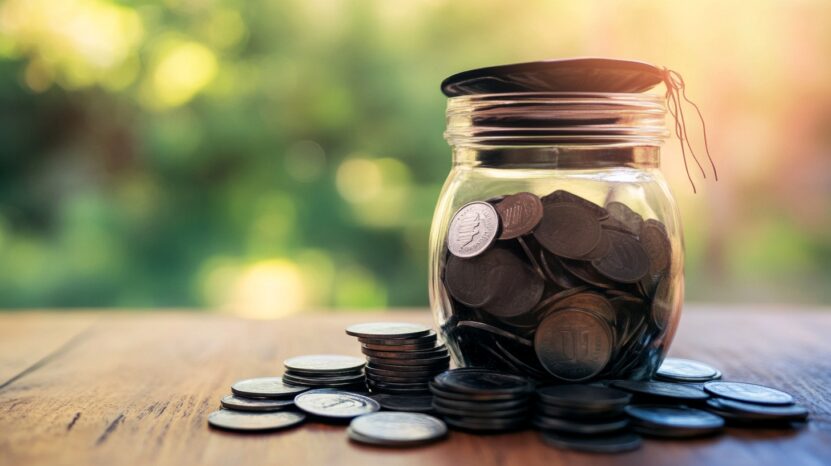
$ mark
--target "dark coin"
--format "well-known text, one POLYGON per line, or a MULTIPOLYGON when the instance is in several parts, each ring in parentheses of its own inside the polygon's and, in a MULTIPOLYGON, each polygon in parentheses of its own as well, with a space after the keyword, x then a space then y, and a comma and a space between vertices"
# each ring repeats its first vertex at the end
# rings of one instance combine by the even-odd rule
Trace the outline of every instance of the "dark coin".
POLYGON ((448 355, 429 357, 430 358, 412 359, 405 359, 383 358, 368 356, 368 360, 371 364, 386 365, 401 365, 424 366, 438 366, 450 363, 449 362, 449 353, 448 355))
POLYGON ((666 328, 672 315, 672 310, 669 293, 670 279, 666 276, 660 280, 654 295, 650 311, 651 318, 655 325, 660 329, 666 328))
POLYGON ((533 235, 540 244, 550 252, 559 256, 570 258, 580 258, 594 249, 600 240, 601 234, 600 225, 595 215, 589 210, 573 203, 545 203, 544 208, 544 213, 543 217, 533 235))
POLYGON ((580 293, 589 289, 587 286, 579 286, 574 288, 566 289, 548 297, 543 300, 535 307, 534 312, 542 312, 546 315, 552 311, 558 309, 557 303, 570 296, 580 293))
POLYGON ((409 376, 410 372, 415 373, 428 372, 436 374, 446 370, 449 364, 449 360, 438 364, 420 365, 404 365, 381 363, 370 361, 367 368, 382 370, 393 372, 401 372, 402 376, 409 376))
MULTIPOLYGON (((497 248, 470 259, 462 259, 451 255, 447 260, 444 270, 444 282, 448 292, 455 299, 463 304, 476 308, 481 307, 495 297, 498 291, 490 279, 489 271, 501 267, 500 262, 511 262, 510 253, 502 249, 497 248)), ((500 282, 500 278, 496 277, 493 281, 500 282)))
POLYGON ((501 220, 502 229, 499 239, 503 240, 516 238, 528 234, 535 228, 542 218, 543 212, 543 207, 542 203, 538 197, 531 193, 523 192, 507 196, 496 205, 495 208, 501 220))
POLYGON ((574 382, 590 379, 600 373, 610 360, 612 351, 613 338, 609 324, 594 314, 581 310, 568 308, 553 312, 541 322, 535 335, 534 345, 537 356, 543 367, 552 375, 562 380, 574 382))
POLYGON ((588 420, 597 419, 605 419, 613 417, 619 417, 622 413, 625 406, 615 407, 597 407, 593 408, 573 407, 551 405, 541 402, 536 404, 535 411, 540 415, 568 419, 588 420))
POLYGON ((610 217, 622 223, 628 231, 636 235, 639 235, 644 224, 644 221, 641 215, 635 212, 625 204, 615 201, 607 203, 605 207, 610 217))
POLYGON ((533 342, 527 339, 513 333, 507 331, 479 321, 461 321, 457 323, 457 327, 472 328, 486 332, 515 342, 525 346, 533 346, 533 342))
POLYGON ((377 351, 424 351, 433 349, 437 347, 434 341, 418 344, 390 345, 363 343, 361 345, 362 349, 367 349, 377 351))
POLYGON ((368 376, 377 377, 386 377, 411 378, 419 378, 421 379, 426 378, 433 379, 431 378, 444 370, 438 369, 433 370, 413 371, 391 370, 379 369, 374 367, 368 366, 366 372, 368 376))
POLYGON ((763 405, 719 398, 712 398, 707 401, 708 409, 728 420, 738 421, 746 423, 759 422, 782 422, 803 421, 807 419, 809 413, 807 409, 802 406, 796 405, 763 405))
POLYGON ((290 358, 284 361, 284 365, 288 370, 306 373, 323 374, 338 373, 359 371, 365 364, 364 360, 356 357, 339 355, 308 355, 290 358))
POLYGON ((428 384, 429 380, 425 380, 414 382, 387 382, 381 381, 374 379, 369 379, 368 384, 372 387, 385 388, 421 390, 428 390, 428 384))
POLYGON ((632 397, 629 393, 608 387, 585 385, 551 385, 537 389, 537 394, 540 400, 549 405, 577 408, 605 410, 621 408, 629 403, 632 397))
POLYGON ((379 402, 382 408, 393 411, 412 412, 428 412, 433 411, 432 403, 433 401, 433 395, 408 396, 381 394, 372 395, 372 398, 379 402))
POLYGON ((305 417, 304 414, 291 411, 267 412, 245 412, 226 409, 211 412, 208 417, 208 422, 212 427, 229 430, 240 431, 259 431, 274 430, 286 428, 296 425, 304 421, 305 417))
POLYGON ((507 374, 485 369, 477 370, 450 370, 436 376, 434 380, 435 384, 445 390, 459 393, 470 394, 509 394, 513 395, 526 394, 532 392, 534 388, 533 384, 527 379, 518 375, 507 374))
POLYGON ((519 394, 507 393, 496 393, 492 392, 478 393, 459 393, 447 390, 438 385, 434 382, 429 382, 429 388, 435 397, 440 397, 446 400, 467 401, 497 401, 520 400, 528 400, 530 396, 526 393, 519 394))
POLYGON ((434 345, 437 339, 436 333, 431 329, 427 334, 419 337, 409 338, 358 337, 359 342, 366 344, 390 346, 411 345, 427 345, 428 347, 434 345))
POLYGON ((378 445, 401 446, 421 444, 439 439, 447 435, 448 430, 444 422, 437 418, 429 415, 418 413, 392 412, 379 412, 361 416, 352 420, 348 432, 351 439, 358 441, 378 445))
POLYGON ((602 317, 613 326, 616 324, 617 314, 611 303, 599 293, 589 292, 584 292, 565 297, 551 306, 552 311, 566 308, 579 309, 592 312, 602 317))
POLYGON ((684 407, 676 407, 644 405, 630 405, 625 408, 626 413, 632 418, 632 422, 637 431, 650 435, 672 437, 687 437, 712 434, 721 430, 725 424, 723 418, 703 410, 684 407))
MULTIPOLYGON (((602 275, 592 266, 590 262, 579 260, 559 259, 562 265, 571 275, 588 284, 601 288, 610 289, 618 285, 602 275)), ((603 257, 608 251, 607 247, 604 254, 596 257, 603 257)))
POLYGON ((314 416, 337 419, 348 419, 380 410, 380 404, 369 397, 348 392, 330 389, 318 389, 302 393, 295 397, 294 401, 296 406, 303 411, 314 416))
POLYGON ((465 258, 475 257, 488 249, 496 239, 499 228, 499 216, 491 204, 484 202, 472 202, 461 207, 454 215, 449 224, 446 242, 448 250, 456 257, 465 258))
POLYGON ((384 393, 396 395, 409 396, 421 396, 431 394, 429 388, 421 388, 417 387, 411 388, 402 388, 386 386, 379 386, 375 384, 367 383, 372 393, 384 393))
POLYGON ((584 420, 574 420, 538 416, 532 419, 532 424, 539 429, 575 434, 590 435, 598 435, 607 434, 621 430, 628 426, 629 420, 625 417, 613 419, 597 420, 590 421, 584 420))
POLYGON ((372 382, 391 383, 425 383, 431 380, 433 376, 415 377, 405 377, 383 376, 372 374, 367 374, 367 379, 372 382))
POLYGON ((580 280, 568 273, 557 258, 544 250, 540 250, 540 264, 547 279, 558 286, 567 290, 572 288, 576 288, 582 284, 580 280))
POLYGON ((656 373, 656 377, 669 380, 683 382, 700 382, 712 380, 719 377, 720 372, 713 368, 703 363, 687 359, 677 358, 666 358, 661 365, 656 373))
POLYGON ((264 377, 239 381, 233 384, 231 388, 232 392, 236 395, 252 398, 274 398, 278 399, 285 398, 292 398, 297 394, 308 390, 308 387, 297 386, 285 384, 280 377, 264 377))
POLYGON ((322 387, 326 386, 330 387, 354 385, 362 383, 364 380, 364 374, 359 374, 355 376, 343 377, 305 377, 294 375, 286 372, 282 377, 284 382, 294 385, 297 385, 313 387, 322 387))
POLYGON ((753 403, 767 405, 788 405, 794 402, 793 397, 789 394, 779 390, 755 384, 735 382, 712 381, 704 384, 704 390, 712 394, 720 397, 749 403, 753 403))
POLYGON ((547 431, 542 434, 544 442, 553 447, 591 453, 605 453, 609 454, 626 452, 638 449, 642 444, 641 436, 628 432, 599 436, 572 435, 547 431))
POLYGON ((389 359, 426 359, 444 357, 449 354, 446 348, 440 347, 433 350, 427 351, 377 351, 365 349, 362 349, 362 353, 368 356, 389 359))
POLYGON ((498 410, 464 409, 450 408, 445 405, 434 403, 434 409, 440 414, 444 416, 456 416, 474 418, 511 418, 525 416, 528 414, 528 407, 524 406, 517 408, 498 410))
POLYGON ((699 401, 709 399, 709 395, 700 389, 690 386, 667 382, 655 381, 618 380, 611 383, 613 387, 628 391, 636 394, 681 401, 699 401))
POLYGON ((649 274, 659 274, 669 267, 671 259, 672 250, 670 240, 662 223, 652 219, 650 219, 645 222, 640 234, 639 239, 649 259, 649 274))
POLYGON ((429 328, 420 324, 397 322, 374 322, 368 323, 357 324, 347 327, 346 332, 348 335, 365 338, 380 339, 394 339, 398 338, 407 339, 428 335, 433 331, 429 328))
POLYGON ((433 404, 444 408, 473 411, 477 410, 481 411, 504 410, 522 408, 527 408, 529 405, 529 400, 527 397, 518 399, 513 399, 502 401, 482 401, 466 399, 464 400, 457 400, 436 396, 433 400, 433 404))
POLYGON ((545 196, 541 200, 543 204, 558 203, 570 203, 579 205, 579 206, 588 210, 599 220, 606 219, 609 215, 607 211, 602 207, 582 197, 564 190, 557 190, 545 196))
POLYGON ((482 255, 494 256, 497 264, 485 270, 479 269, 479 278, 490 287, 493 296, 479 307, 490 314, 500 318, 515 318, 528 312, 539 302, 543 294, 545 287, 544 279, 530 268, 520 259, 515 255, 503 249, 494 249, 482 255))
POLYGON ((514 430, 526 426, 528 422, 527 417, 523 416, 515 418, 475 418, 455 416, 445 416, 444 419, 447 424, 454 427, 465 430, 489 432, 497 432, 514 430))
POLYGON ((221 406, 227 409, 239 411, 264 412, 275 411, 279 411, 287 408, 293 405, 293 399, 280 400, 272 399, 259 399, 247 398, 234 395, 227 395, 221 399, 221 406))
POLYGON ((595 269, 607 278, 623 283, 636 283, 649 272, 649 258, 640 243, 629 235, 612 230, 607 230, 604 234, 608 238, 610 245, 607 255, 591 261, 595 269))

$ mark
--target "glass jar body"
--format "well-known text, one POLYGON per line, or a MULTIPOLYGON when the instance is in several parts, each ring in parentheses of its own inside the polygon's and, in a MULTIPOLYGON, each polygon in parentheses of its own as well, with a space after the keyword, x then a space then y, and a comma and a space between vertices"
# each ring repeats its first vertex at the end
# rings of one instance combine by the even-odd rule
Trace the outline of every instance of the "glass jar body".
MULTIPOLYGON (((433 219, 430 240, 429 288, 432 313, 458 367, 485 367, 524 375, 540 380, 573 382, 603 379, 646 379, 653 375, 665 356, 679 322, 684 292, 684 259, 680 217, 670 189, 658 168, 660 147, 627 147, 614 152, 602 147, 553 146, 540 148, 482 149, 454 147, 454 164, 442 190, 433 219), (508 288, 491 290, 496 296, 538 294, 532 307, 511 312, 462 303, 448 286, 448 262, 472 260, 454 257, 448 249, 447 237, 454 215, 467 203, 484 201, 496 206, 504 196, 525 192, 541 197, 543 205, 572 201, 600 208, 597 219, 601 233, 628 243, 636 240, 650 260, 648 273, 636 281, 611 274, 598 257, 569 258, 550 252, 533 230, 518 238, 495 239, 491 247, 504 250, 524 264, 523 276, 508 288)), ((465 279, 472 283, 492 283, 498 272, 491 266, 472 271, 465 279)), ((625 269, 633 258, 618 250, 616 259, 625 269)))

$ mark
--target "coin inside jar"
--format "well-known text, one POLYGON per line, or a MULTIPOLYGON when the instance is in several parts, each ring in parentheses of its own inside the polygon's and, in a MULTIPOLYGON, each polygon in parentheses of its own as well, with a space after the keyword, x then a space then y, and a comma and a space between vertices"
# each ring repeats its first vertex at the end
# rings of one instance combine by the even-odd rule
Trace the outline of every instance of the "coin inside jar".
POLYGON ((499 239, 503 240, 515 238, 528 234, 535 228, 542 218, 543 214, 543 207, 542 203, 538 197, 531 193, 524 192, 507 196, 496 205, 495 208, 501 220, 502 230, 499 239))
POLYGON ((597 245, 601 238, 601 228, 596 216, 588 209, 578 204, 572 203, 545 203, 543 217, 533 235, 540 244, 550 252, 559 256, 569 258, 579 258, 592 251, 597 245))
POLYGON ((552 313, 541 322, 535 335, 534 346, 538 358, 543 367, 552 375, 562 380, 574 382, 588 379, 598 374, 608 363, 612 353, 613 338, 609 324, 595 314, 579 309, 567 308, 552 313))
POLYGON ((489 248, 496 238, 499 227, 499 217, 493 206, 486 202, 472 202, 462 207, 451 220, 447 238, 447 247, 452 254, 458 257, 473 257, 478 255, 489 248))

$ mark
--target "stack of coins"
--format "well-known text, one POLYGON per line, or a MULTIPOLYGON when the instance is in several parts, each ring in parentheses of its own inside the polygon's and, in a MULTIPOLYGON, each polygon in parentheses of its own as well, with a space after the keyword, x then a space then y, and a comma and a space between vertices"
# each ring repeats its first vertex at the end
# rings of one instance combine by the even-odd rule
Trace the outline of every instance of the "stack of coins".
POLYGON ((286 428, 300 424, 306 419, 305 414, 293 411, 295 396, 309 389, 308 388, 285 384, 280 377, 265 377, 260 378, 241 380, 233 384, 231 388, 233 394, 223 397, 220 402, 222 409, 209 413, 208 422, 210 426, 220 429, 246 432, 276 430, 286 428))
POLYGON ((436 376, 430 387, 434 396, 433 405, 436 411, 452 426, 463 430, 483 432, 496 432, 513 430, 526 427, 534 384, 524 377, 482 369, 469 368, 450 370, 436 376))
POLYGON ((366 382, 370 391, 375 394, 410 396, 430 395, 428 384, 435 375, 448 369, 450 357, 444 344, 437 344, 436 334, 430 328, 416 324, 388 322, 355 324, 346 329, 347 334, 358 337, 364 354, 367 358, 366 375, 366 382))
POLYGON ((307 355, 290 358, 284 361, 285 372, 282 378, 284 382, 294 385, 317 388, 340 388, 357 390, 361 391, 365 389, 365 382, 363 369, 365 364, 364 360, 355 357, 339 355, 307 355))
POLYGON ((537 390, 537 401, 533 423, 539 429, 556 433, 589 436, 603 436, 616 433, 626 428, 629 423, 624 411, 632 397, 628 392, 600 386, 580 385, 557 385, 544 387, 537 390))
POLYGON ((451 306, 450 317, 442 326, 442 333, 463 364, 524 375, 539 380, 577 382, 602 379, 642 379, 654 372, 667 343, 665 336, 676 320, 673 311, 675 278, 671 271, 675 252, 666 226, 658 219, 644 217, 625 204, 611 199, 602 206, 567 191, 557 190, 541 198, 531 193, 518 193, 466 204, 456 212, 450 223, 446 239, 447 253, 442 260, 440 275, 451 306))

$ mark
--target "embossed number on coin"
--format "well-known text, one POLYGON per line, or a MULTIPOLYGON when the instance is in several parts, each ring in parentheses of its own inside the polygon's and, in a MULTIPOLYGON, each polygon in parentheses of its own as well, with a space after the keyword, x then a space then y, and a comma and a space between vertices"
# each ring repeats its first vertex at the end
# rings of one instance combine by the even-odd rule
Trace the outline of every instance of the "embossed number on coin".
POLYGON ((566 381, 582 381, 597 375, 606 365, 610 359, 612 348, 612 334, 608 323, 592 313, 575 309, 563 309, 550 314, 540 325, 535 336, 535 350, 542 366, 551 374, 566 381))

